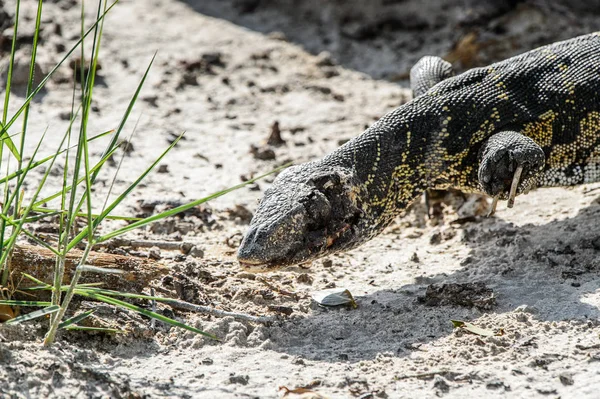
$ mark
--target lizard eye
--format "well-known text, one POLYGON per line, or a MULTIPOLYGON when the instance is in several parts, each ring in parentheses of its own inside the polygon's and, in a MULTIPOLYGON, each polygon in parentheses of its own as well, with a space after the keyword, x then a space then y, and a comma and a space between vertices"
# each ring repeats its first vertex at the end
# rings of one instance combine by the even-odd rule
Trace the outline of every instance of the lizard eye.
POLYGON ((309 185, 314 186, 318 190, 325 193, 333 188, 340 185, 341 180, 339 175, 332 173, 333 174, 328 174, 312 177, 308 182, 309 185))
POLYGON ((331 208, 331 204, 325 195, 321 191, 315 190, 301 202, 307 212, 309 220, 308 225, 309 229, 315 229, 326 226, 330 222, 331 208))

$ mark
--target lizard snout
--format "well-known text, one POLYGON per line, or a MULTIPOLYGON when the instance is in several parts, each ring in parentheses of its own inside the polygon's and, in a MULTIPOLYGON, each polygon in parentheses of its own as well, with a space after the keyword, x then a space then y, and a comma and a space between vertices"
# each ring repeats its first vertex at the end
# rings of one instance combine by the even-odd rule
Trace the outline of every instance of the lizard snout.
POLYGON ((251 226, 243 239, 238 251, 237 257, 242 267, 256 271, 266 271, 292 263, 291 260, 296 258, 303 247, 303 239, 306 235, 308 218, 304 207, 298 206, 284 216, 270 223, 262 223, 251 226))

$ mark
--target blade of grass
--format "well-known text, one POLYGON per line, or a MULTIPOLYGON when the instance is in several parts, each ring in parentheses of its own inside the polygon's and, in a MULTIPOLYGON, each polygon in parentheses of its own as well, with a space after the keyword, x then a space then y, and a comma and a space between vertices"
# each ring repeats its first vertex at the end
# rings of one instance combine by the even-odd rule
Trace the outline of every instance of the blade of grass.
MULTIPOLYGON (((34 213, 34 215, 26 217, 25 219, 25 223, 30 223, 38 221, 42 219, 54 216, 60 215, 61 213, 60 211, 56 211, 52 210, 51 212, 37 212, 35 208, 32 208, 32 213, 34 213)), ((15 219, 17 220, 11 220, 16 223, 17 223, 21 220, 19 219, 15 219)))
MULTIPOLYGON (((23 233, 38 243, 38 244, 51 251, 56 255, 59 255, 58 251, 37 237, 32 233, 21 227, 19 231, 23 233)), ((0 218, 7 223, 14 227, 19 228, 21 225, 20 221, 18 222, 14 221, 8 217, 0 213, 0 218)), ((11 243, 11 238, 2 244, 3 247, 8 247, 11 243)))
MULTIPOLYGON (((44 290, 49 291, 53 291, 53 287, 50 285, 38 285, 40 286, 28 287, 20 288, 20 291, 42 291, 44 290)), ((97 287, 103 285, 102 281, 96 283, 90 283, 78 284, 76 288, 77 289, 86 289, 90 287, 97 287)), ((61 291, 65 291, 67 290, 69 286, 65 285, 61 287, 61 291)))
MULTIPOLYGON (((25 171, 24 169, 20 169, 11 173, 4 177, 0 178, 0 183, 4 183, 5 181, 14 179, 24 173, 25 171)), ((30 169, 34 169, 38 167, 51 160, 55 156, 53 154, 33 163, 30 169)), ((90 142, 97 139, 104 137, 108 134, 112 133, 114 130, 109 130, 111 131, 104 132, 98 135, 94 136, 89 139, 90 142)), ((69 148, 67 148, 60 151, 58 155, 61 155, 66 152, 69 148)), ((73 145, 70 149, 75 148, 73 145)))
MULTIPOLYGON (((20 0, 16 0, 15 21, 13 29, 13 36, 12 40, 9 64, 7 80, 5 91, 5 100, 3 108, 2 125, 5 125, 7 120, 8 110, 12 80, 12 76, 14 65, 14 59, 16 51, 16 46, 20 12, 20 0)), ((1 160, 2 153, 0 149, 0 162, 1 160)))
POLYGON ((82 288, 76 288, 77 294, 83 295, 90 294, 97 294, 109 296, 116 296, 126 298, 130 298, 146 300, 154 300, 158 301, 167 302, 171 300, 170 298, 166 298, 162 297, 131 293, 123 292, 112 290, 100 288, 92 287, 84 287, 82 288))
POLYGON ((95 312, 95 309, 92 309, 79 314, 60 323, 58 328, 60 329, 69 327, 70 326, 83 320, 88 317, 95 312))
MULTIPOLYGON (((38 43, 43 5, 42 0, 38 0, 37 10, 35 24, 29 69, 29 73, 26 92, 27 97, 31 94, 34 80, 38 43)), ((47 129, 46 129, 35 150, 28 165, 28 169, 17 180, 14 192, 14 199, 10 198, 8 204, 13 204, 13 218, 18 219, 21 210, 24 193, 22 186, 26 176, 45 136, 47 129)), ((11 234, 11 238, 0 258, 0 264, 3 268, 2 280, 2 284, 5 285, 7 281, 10 268, 13 246, 25 220, 21 220, 17 227, 13 227, 11 234)), ((19 154, 17 158, 17 170, 21 170, 23 162, 29 117, 30 107, 30 102, 25 107, 23 116, 22 129, 20 141, 19 154)), ((7 215, 4 211, 2 215, 7 215)), ((23 219, 28 216, 24 215, 23 219)))
MULTIPOLYGON (((48 81, 65 61, 69 58, 74 51, 80 46, 83 41, 105 17, 110 11, 120 0, 115 0, 100 17, 71 48, 65 55, 51 70, 25 100, 21 106, 8 122, 2 124, 0 132, 0 138, 5 139, 7 136, 8 130, 21 114, 27 105, 32 101, 33 97, 39 93, 48 81)), ((5 142, 10 149, 14 156, 18 159, 19 153, 16 147, 12 144, 12 149, 9 143, 12 143, 12 139, 5 142)))
MULTIPOLYGON (((83 114, 80 131, 81 145, 83 145, 85 180, 85 192, 84 197, 87 203, 87 211, 88 225, 93 222, 91 196, 92 183, 90 170, 89 149, 87 141, 87 128, 92 99, 98 60, 98 55, 101 43, 104 20, 95 28, 92 43, 92 58, 90 64, 90 70, 86 72, 86 86, 84 91, 83 106, 83 114)), ((74 219, 79 210, 83 201, 81 201, 75 210, 70 212, 70 218, 74 219)), ((98 0, 97 18, 99 18, 102 8, 102 0, 98 0)), ((93 231, 89 232, 88 241, 91 242, 93 238, 93 231)), ((84 60, 82 51, 82 70, 85 70, 84 60)), ((106 9, 106 2, 104 2, 104 9, 106 9)), ((82 13, 83 15, 83 1, 82 3, 82 13)), ((82 15, 82 25, 84 20, 82 15)))
MULTIPOLYGON (((62 250, 65 246, 68 240, 69 232, 66 228, 67 217, 66 202, 67 193, 66 189, 67 185, 69 169, 69 161, 72 127, 72 122, 67 130, 67 149, 64 162, 62 187, 60 192, 61 200, 60 208, 63 212, 59 217, 59 238, 57 248, 59 255, 56 257, 53 281, 54 285, 51 295, 52 304, 60 305, 61 297, 62 293, 61 288, 64 275, 66 260, 66 256, 62 250)), ((71 115, 74 115, 75 102, 77 85, 77 78, 76 80, 77 69, 73 68, 73 87, 72 92, 71 115)), ((55 322, 56 313, 50 317, 50 326, 55 322)), ((74 117, 70 118, 73 122, 74 117)), ((80 110, 81 106, 79 106, 78 111, 80 110)))
POLYGON ((95 219, 91 225, 85 226, 79 234, 70 241, 66 248, 67 251, 71 249, 81 242, 85 237, 90 235, 90 231, 93 235, 93 232, 100 222, 133 190, 168 153, 179 141, 183 135, 183 132, 178 138, 174 140, 160 156, 122 193, 95 219))
POLYGON ((4 144, 6 144, 13 154, 14 155, 15 153, 11 147, 13 147, 16 151, 16 147, 7 133, 5 129, 11 90, 12 79, 12 75, 14 67, 14 59, 16 51, 16 46, 20 12, 20 0, 17 0, 16 4, 15 19, 11 49, 8 73, 7 81, 5 90, 5 100, 3 108, 2 124, 0 126, 1 131, 0 138, 2 138, 2 142, 0 145, 0 167, 2 161, 4 144))
MULTIPOLYGON (((10 204, 8 203, 10 188, 7 180, 4 184, 3 200, 1 214, 6 215, 9 213, 10 204)), ((0 258, 4 257, 5 245, 6 223, 4 219, 0 219, 0 241, 2 244, 0 247, 0 258)), ((6 275, 6 279, 8 279, 8 266, 0 262, 0 270, 2 270, 2 276, 0 282, 3 286, 5 285, 4 280, 4 270, 7 271, 6 275)), ((6 163, 7 173, 8 175, 10 163, 11 158, 9 157, 6 163)), ((0 146, 1 151, 2 146, 0 146)))
MULTIPOLYGON (((0 258, 0 266, 2 269, 2 275, 1 282, 2 286, 6 286, 8 280, 10 261, 13 246, 20 232, 20 230, 25 220, 21 220, 17 227, 13 228, 7 244, 2 246, 0 258)), ((10 209, 8 206, 13 203, 16 193, 22 184, 27 174, 26 170, 18 180, 17 188, 13 194, 5 201, 5 208, 2 212, 3 217, 7 215, 10 209)), ((46 131, 38 143, 36 148, 29 162, 29 166, 32 163, 43 141, 46 131)), ((4 244, 4 234, 5 220, 2 218, 2 241, 4 244)), ((14 204, 14 214, 18 214, 18 204, 14 204)), ((37 190, 41 190, 42 182, 37 190)))
MULTIPOLYGON (((148 76, 156 56, 156 52, 149 63, 142 77, 136 88, 136 90, 130 101, 126 110, 118 126, 115 130, 115 133, 106 148, 101 158, 103 158, 110 153, 114 153, 114 151, 118 145, 118 140, 138 98, 142 88, 148 76)), ((94 183, 101 169, 95 169, 91 175, 91 182, 94 183)), ((85 194, 80 200, 77 210, 81 209, 82 204, 85 199, 85 194)))
MULTIPOLYGON (((82 273, 80 266, 85 263, 93 245, 89 243, 84 250, 78 266, 76 268, 70 284, 65 294, 65 296, 57 313, 51 321, 49 330, 47 332, 44 341, 44 346, 49 346, 54 342, 58 326, 64 315, 74 294, 74 290, 82 273)), ((63 257, 67 253, 61 253, 63 257)))
MULTIPOLYGON (((31 211, 39 213, 44 213, 44 215, 40 215, 36 217, 31 217, 26 221, 33 221, 38 220, 42 218, 65 213, 65 211, 61 211, 54 209, 37 207, 33 207, 31 211)), ((106 219, 113 220, 134 221, 141 220, 143 218, 118 215, 110 215, 105 217, 106 219)), ((81 217, 87 215, 83 213, 79 213, 75 216, 81 217)), ((92 215, 94 218, 99 216, 100 214, 93 213, 92 215)))
POLYGON ((47 284, 31 275, 27 273, 22 273, 23 276, 36 283, 42 286, 46 286, 50 289, 52 289, 52 286, 48 284, 47 284))
POLYGON ((18 324, 27 321, 31 320, 51 314, 59 311, 60 307, 56 305, 52 305, 54 306, 49 306, 43 309, 32 312, 15 318, 7 321, 4 323, 5 325, 14 324, 18 324))
POLYGON ((65 328, 66 330, 70 330, 91 331, 99 332, 114 333, 126 333, 126 331, 124 330, 115 329, 98 327, 94 327, 80 326, 74 325, 65 328))
MULTIPOLYGON (((73 185, 68 185, 65 189, 55 193, 49 196, 35 202, 34 205, 36 207, 41 206, 45 203, 62 196, 63 191, 69 192, 73 189, 73 185)), ((92 169, 92 171, 99 170, 116 150, 118 148, 114 148, 113 151, 106 156, 99 160, 96 164, 92 169)), ((78 185, 85 181, 85 177, 82 177, 77 180, 76 185, 78 185)))
POLYGON ((128 232, 170 216, 172 216, 185 211, 206 202, 224 195, 228 193, 243 187, 267 176, 280 171, 285 168, 291 165, 291 162, 269 172, 249 180, 245 182, 220 191, 198 200, 189 203, 146 218, 102 236, 96 238, 95 242, 103 242, 110 239, 124 234, 128 232))
POLYGON ((12 300, 0 300, 0 305, 19 306, 35 306, 42 307, 51 305, 51 303, 46 301, 34 301, 12 300))
POLYGON ((129 303, 114 298, 99 294, 89 293, 86 296, 115 306, 131 310, 149 317, 166 323, 170 325, 188 330, 215 340, 220 340, 215 336, 188 325, 159 314, 129 303))
MULTIPOLYGON (((80 126, 79 138, 72 181, 72 188, 70 195, 67 218, 64 224, 64 230, 60 241, 66 242, 69 232, 74 224, 75 216, 79 211, 80 207, 75 207, 75 199, 77 183, 80 170, 82 156, 84 163, 85 193, 87 205, 88 228, 93 222, 92 212, 89 152, 86 138, 89 113, 91 104, 98 52, 103 22, 99 25, 95 24, 92 51, 93 56, 92 63, 92 70, 87 71, 86 85, 82 87, 82 120, 80 126)), ((89 231, 88 242, 73 276, 70 284, 57 314, 51 318, 50 327, 44 339, 44 346, 48 346, 54 342, 59 324, 64 316, 74 294, 74 289, 84 269, 82 267, 85 263, 93 245, 93 231, 89 231)), ((64 245, 58 260, 58 265, 64 265, 64 260, 69 249, 64 245)), ((54 280, 56 288, 61 285, 62 275, 58 275, 58 267, 54 280)), ((85 66, 83 52, 84 46, 82 46, 81 71, 85 71, 85 66)), ((98 0, 98 15, 100 15, 102 0, 98 0)), ((82 4, 82 37, 83 33, 83 2, 82 4)), ((56 296, 60 298, 60 292, 56 292, 56 296)), ((106 13, 106 1, 104 9, 106 13)), ((63 204, 65 203, 63 194, 63 204)))
MULTIPOLYGON (((58 153, 64 144, 66 137, 66 133, 61 142, 57 151, 55 152, 54 157, 51 161, 48 168, 44 174, 33 195, 30 203, 24 212, 18 225, 14 228, 9 241, 8 250, 5 250, 0 259, 0 265, 4 265, 4 272, 7 273, 8 269, 7 265, 5 264, 6 256, 10 255, 11 248, 14 244, 19 233, 20 233, 24 223, 47 179, 57 157, 58 157, 58 153)), ((32 163, 39 148, 44 138, 42 137, 29 163, 30 164, 32 163)), ((29 165, 19 180, 23 181, 25 178, 29 170, 29 165)), ((2 282, 5 286, 4 274, 2 282)))
MULTIPOLYGON (((33 87, 37 52, 38 43, 40 28, 42 13, 42 8, 43 4, 42 0, 38 0, 37 12, 36 16, 35 27, 31 52, 29 74, 26 92, 26 96, 30 95, 33 87)), ((29 102, 25 107, 24 111, 22 133, 20 143, 18 163, 18 169, 21 169, 21 165, 24 155, 25 139, 27 131, 29 114, 31 104, 29 102)))
MULTIPOLYGON (((128 139, 126 147, 124 149, 116 169, 113 175, 113 179, 112 179, 102 208, 103 212, 105 210, 112 191, 126 154, 127 152, 127 146, 131 143, 138 126, 139 122, 141 118, 141 114, 140 114, 132 131, 128 139)), ((106 217, 109 218, 109 216, 106 217)))

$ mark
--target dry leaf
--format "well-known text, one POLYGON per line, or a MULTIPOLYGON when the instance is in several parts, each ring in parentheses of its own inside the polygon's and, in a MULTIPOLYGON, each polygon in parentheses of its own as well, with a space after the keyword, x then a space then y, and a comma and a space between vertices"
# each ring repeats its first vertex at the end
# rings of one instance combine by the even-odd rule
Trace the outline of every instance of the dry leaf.
POLYGON ((285 386, 280 386, 277 390, 284 390, 283 397, 285 397, 290 394, 301 395, 305 398, 318 399, 326 399, 328 398, 317 392, 307 388, 299 387, 294 389, 290 389, 285 386))
POLYGON ((469 332, 477 335, 486 337, 493 336, 500 336, 504 334, 503 329, 499 329, 497 332, 490 330, 484 329, 467 322, 455 320, 451 320, 455 328, 461 328, 469 332))
POLYGON ((4 322, 11 319, 15 318, 15 314, 11 307, 8 305, 0 305, 0 322, 4 322))
POLYGON ((336 306, 345 305, 349 304, 353 309, 358 307, 352 295, 348 289, 340 288, 335 288, 333 289, 329 289, 316 292, 312 294, 312 299, 320 305, 325 306, 336 306))

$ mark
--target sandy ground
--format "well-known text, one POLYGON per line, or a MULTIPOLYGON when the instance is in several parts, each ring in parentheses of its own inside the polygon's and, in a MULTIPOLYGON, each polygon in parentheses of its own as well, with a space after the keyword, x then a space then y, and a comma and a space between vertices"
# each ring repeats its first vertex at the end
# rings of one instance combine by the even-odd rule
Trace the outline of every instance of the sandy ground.
MULTIPOLYGON (((130 333, 118 335, 67 333, 49 350, 39 346, 47 325, 0 326, 0 394, 4 397, 110 397, 267 398, 283 396, 280 386, 313 390, 304 397, 359 398, 468 397, 596 397, 600 384, 600 185, 540 190, 519 198, 513 210, 501 204, 495 218, 469 217, 469 209, 441 205, 441 216, 429 222, 420 203, 377 238, 357 250, 308 265, 257 276, 240 271, 234 252, 270 177, 199 208, 133 234, 129 237, 190 242, 198 247, 193 254, 157 251, 173 272, 153 285, 160 293, 225 310, 277 317, 271 325, 159 309, 222 338, 220 343, 159 324, 153 329, 148 320, 104 306, 97 317, 115 320, 130 333), (451 295, 448 302, 430 300, 427 290, 445 283, 465 284, 483 282, 493 293, 493 300, 458 304, 464 293, 451 295), (334 287, 348 288, 355 296, 359 308, 321 308, 309 299, 314 291, 334 287), (502 336, 482 337, 454 329, 450 320, 465 320, 487 329, 504 331, 502 336)), ((117 180, 114 196, 148 166, 181 131, 185 138, 118 211, 123 214, 139 215, 202 197, 292 161, 297 163, 321 157, 389 111, 411 99, 406 79, 411 64, 424 54, 446 55, 461 70, 508 56, 538 45, 600 28, 600 20, 591 3, 499 2, 448 2, 439 10, 434 2, 348 2, 123 0, 107 17, 91 131, 101 132, 116 127, 155 50, 159 52, 125 134, 137 127, 117 180), (277 121, 285 143, 275 147, 264 144, 277 121)), ((47 153, 56 147, 66 127, 71 95, 70 68, 64 65, 33 107, 30 148, 48 126, 47 153)), ((46 2, 39 66, 47 72, 77 38, 80 12, 72 0, 46 2)), ((113 164, 104 171, 95 192, 98 208, 116 169, 113 164)), ((25 0, 23 14, 31 26, 35 2, 25 0)), ((149 256, 148 250, 119 249, 134 256, 149 256)), ((58 172, 46 191, 60 187, 58 172)), ((103 147, 99 142, 91 151, 98 157, 103 147)), ((23 100, 13 96, 13 110, 23 100)))

